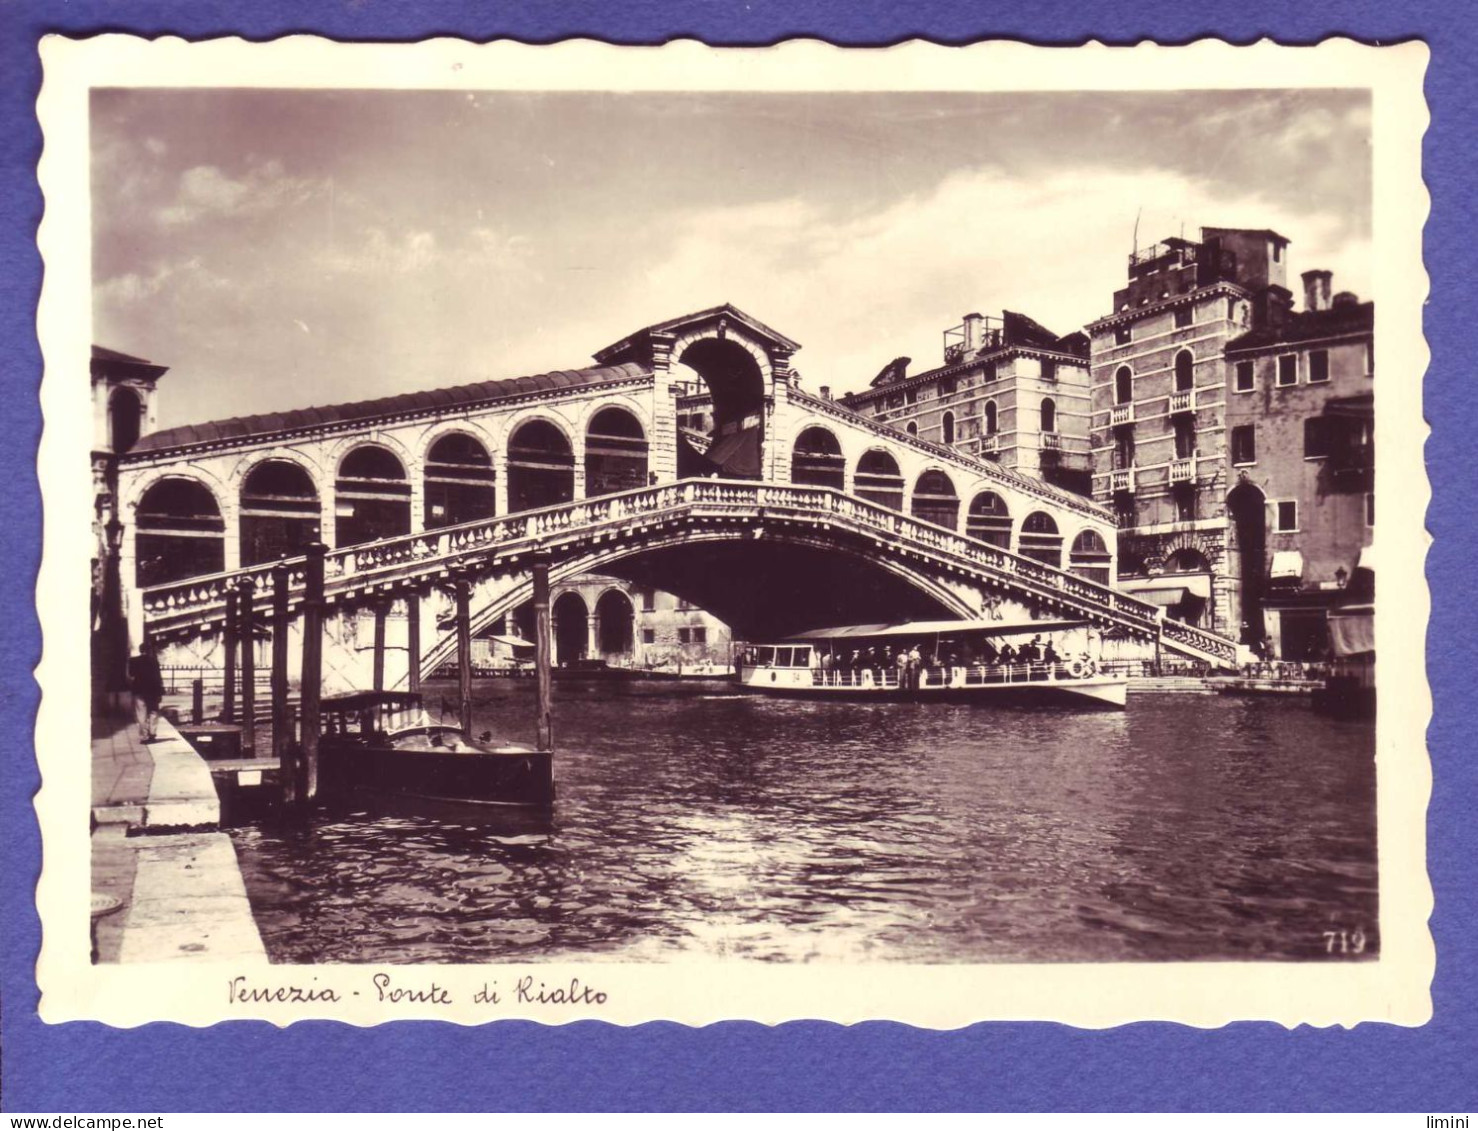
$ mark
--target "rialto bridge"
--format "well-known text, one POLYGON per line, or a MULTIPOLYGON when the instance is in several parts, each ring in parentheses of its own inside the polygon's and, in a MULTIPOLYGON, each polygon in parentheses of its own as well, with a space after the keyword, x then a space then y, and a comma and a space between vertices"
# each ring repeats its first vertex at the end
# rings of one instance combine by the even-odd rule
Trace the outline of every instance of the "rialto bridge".
POLYGON ((549 552, 555 582, 593 571, 672 592, 721 618, 750 640, 825 624, 946 616, 1069 615, 1221 665, 1235 659, 1231 641, 1161 617, 1157 608, 1113 591, 1115 532, 1111 514, 1092 502, 1001 467, 889 429, 798 387, 790 361, 799 345, 729 305, 644 328, 596 354, 594 367, 176 428, 142 435, 117 462, 118 563, 123 611, 134 643, 146 635, 166 645, 166 662, 217 666, 226 593, 249 576, 264 600, 273 564, 287 558, 295 603, 301 595, 303 549, 314 540, 328 544, 325 684, 331 687, 368 685, 366 633, 404 637, 384 671, 389 686, 442 664, 453 647, 447 586, 453 576, 471 579, 474 630, 488 626, 529 600, 532 555, 549 552), (700 436, 689 413, 693 380, 704 384, 712 407, 700 436))

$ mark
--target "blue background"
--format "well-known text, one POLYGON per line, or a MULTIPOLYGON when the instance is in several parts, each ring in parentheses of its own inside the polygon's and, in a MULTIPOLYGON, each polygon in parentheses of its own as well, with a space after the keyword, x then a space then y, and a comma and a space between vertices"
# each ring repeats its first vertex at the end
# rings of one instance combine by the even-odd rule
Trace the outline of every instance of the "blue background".
POLYGON ((1206 17, 1182 2, 1017 4, 1010 13, 968 3, 713 2, 512 4, 343 2, 338 3, 6 2, 7 28, 0 43, 5 143, 0 151, 0 309, 6 443, 0 446, 0 529, 7 533, 0 584, 0 837, 4 847, 0 908, 4 945, 0 1100, 8 1112, 609 1109, 1358 1110, 1471 1111, 1478 1106, 1475 963, 1478 845, 1474 745, 1467 732, 1477 636, 1468 588, 1474 535, 1468 500, 1478 494, 1472 438, 1478 418, 1471 384, 1478 310, 1472 281, 1478 18, 1456 3, 1299 3, 1245 0, 1206 17), (473 1029, 408 1022, 365 1031, 322 1022, 282 1030, 245 1021, 202 1031, 164 1024, 124 1032, 92 1024, 44 1025, 37 1019, 34 964, 40 937, 32 899, 41 850, 30 800, 37 786, 31 734, 38 693, 30 674, 41 649, 32 600, 42 520, 33 464, 40 426, 34 310, 41 274, 33 238, 43 205, 33 177, 41 142, 33 111, 40 80, 37 40, 49 30, 79 36, 111 30, 201 38, 232 33, 259 40, 302 31, 346 39, 405 40, 440 34, 546 42, 579 35, 640 44, 686 34, 714 43, 763 44, 802 34, 846 44, 885 44, 917 36, 952 43, 990 36, 1045 42, 1184 42, 1202 35, 1308 43, 1336 33, 1378 43, 1423 38, 1434 50, 1426 86, 1434 116, 1425 144, 1425 174, 1434 199, 1424 245, 1433 288, 1425 327, 1434 357, 1425 383, 1429 467, 1437 492, 1427 523, 1436 540, 1427 563, 1434 600, 1428 654, 1436 707, 1430 737, 1436 783, 1429 816, 1438 962, 1434 1021, 1418 1030, 1366 1024, 1349 1033, 1241 1023, 1212 1033, 1153 1023, 1099 1033, 1041 1024, 988 1024, 937 1034, 891 1024, 723 1024, 699 1030, 659 1023, 628 1030, 591 1022, 560 1028, 510 1022, 473 1029))

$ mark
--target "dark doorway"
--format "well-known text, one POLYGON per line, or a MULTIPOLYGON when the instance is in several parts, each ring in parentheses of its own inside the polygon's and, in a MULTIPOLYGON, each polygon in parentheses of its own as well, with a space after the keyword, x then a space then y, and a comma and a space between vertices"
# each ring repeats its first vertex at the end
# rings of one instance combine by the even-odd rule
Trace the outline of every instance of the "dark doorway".
POLYGON ((959 500, 952 482, 946 474, 935 469, 922 473, 913 491, 912 512, 914 517, 954 531, 958 522, 959 500))
POLYGON ((307 470, 287 460, 266 460, 253 467, 243 483, 241 501, 240 536, 241 565, 245 567, 304 554, 306 545, 320 538, 320 503, 315 485, 307 470))
POLYGON ((129 388, 119 388, 113 392, 109 405, 110 445, 114 455, 123 455, 135 445, 141 435, 142 425, 143 405, 138 395, 129 388))
POLYGON ((553 602, 552 611, 555 663, 566 666, 585 657, 588 640, 588 612, 586 602, 576 592, 565 592, 553 602))
POLYGON ((631 413, 617 407, 609 407, 597 412, 587 429, 585 462, 586 496, 591 497, 639 488, 647 484, 648 460, 648 445, 640 423, 631 413))
POLYGON ((763 469, 764 417, 764 378, 758 364, 746 349, 731 340, 711 338, 695 342, 686 349, 678 361, 694 370, 707 385, 713 403, 713 440, 704 455, 715 471, 727 478, 761 478, 763 469))
POLYGON ((612 589, 602 594, 596 604, 598 650, 602 656, 628 656, 634 651, 634 634, 633 629, 635 613, 631 600, 622 591, 612 589))
POLYGON ((1053 518, 1045 512, 1038 511, 1029 515, 1023 523, 1019 549, 1020 554, 1056 568, 1061 568, 1063 539, 1053 518))
POLYGON ((810 427, 801 432, 794 445, 791 464, 791 479, 793 483, 845 489, 845 460, 836 437, 827 429, 820 427, 810 427))
POLYGON ((1242 628, 1241 642, 1249 645, 1261 642, 1265 634, 1262 604, 1265 589, 1266 523, 1266 503, 1262 491, 1248 483, 1242 483, 1228 495, 1227 504, 1232 520, 1232 531, 1235 542, 1234 557, 1240 575, 1238 589, 1240 596, 1242 628))
POLYGON ((969 536, 1009 551, 1011 544, 1012 523, 1009 511, 1003 499, 994 492, 986 491, 976 495, 971 504, 966 521, 966 531, 969 536))
POLYGON ((137 508, 135 519, 135 585, 146 587, 184 578, 219 572, 224 569, 225 524, 215 497, 207 487, 193 480, 171 477, 158 481, 146 491, 137 508))
POLYGON ((896 461, 889 453, 879 450, 869 450, 860 458, 854 478, 855 492, 859 497, 897 511, 903 511, 903 481, 896 461))
POLYGON ((438 438, 427 453, 425 479, 425 511, 424 528, 431 529, 463 523, 493 516, 496 512, 495 472, 490 455, 484 445, 474 437, 459 432, 438 438))
POLYGON ((353 450, 341 463, 335 490, 337 547, 345 547, 410 533, 410 485, 403 465, 391 451, 375 445, 364 445, 353 450))
POLYGON ((574 457, 569 440, 557 426, 544 420, 533 420, 521 425, 510 438, 508 449, 508 504, 511 513, 573 501, 574 496, 574 457))

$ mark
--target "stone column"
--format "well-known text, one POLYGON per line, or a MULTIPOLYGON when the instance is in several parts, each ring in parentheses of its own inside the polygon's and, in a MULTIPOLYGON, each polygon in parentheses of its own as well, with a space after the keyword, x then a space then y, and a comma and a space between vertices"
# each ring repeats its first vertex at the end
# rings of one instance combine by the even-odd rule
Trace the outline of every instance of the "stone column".
POLYGON ((599 634, 599 615, 593 612, 587 616, 587 642, 586 655, 590 658, 600 658, 602 654, 600 647, 599 634))

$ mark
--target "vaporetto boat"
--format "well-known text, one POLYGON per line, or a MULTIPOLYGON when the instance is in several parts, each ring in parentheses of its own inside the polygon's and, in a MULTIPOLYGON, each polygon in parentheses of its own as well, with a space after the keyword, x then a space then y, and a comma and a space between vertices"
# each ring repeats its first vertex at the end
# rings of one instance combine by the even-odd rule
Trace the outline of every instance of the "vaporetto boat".
POLYGON ((864 698, 886 697, 1006 703, 1047 703, 1124 708, 1128 679, 1104 671, 1092 645, 1093 632, 1085 622, 969 620, 847 626, 812 630, 772 643, 746 645, 737 650, 736 679, 741 687, 755 692, 785 696, 864 698))

